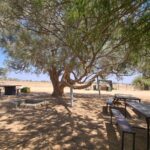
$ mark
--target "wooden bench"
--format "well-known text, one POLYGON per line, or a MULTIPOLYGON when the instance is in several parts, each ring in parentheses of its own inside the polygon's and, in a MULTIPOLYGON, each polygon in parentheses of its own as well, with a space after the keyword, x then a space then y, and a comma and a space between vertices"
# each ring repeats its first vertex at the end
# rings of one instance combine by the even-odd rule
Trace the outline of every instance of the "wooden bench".
POLYGON ((107 112, 109 107, 109 109, 115 105, 119 106, 117 105, 119 105, 119 101, 118 103, 114 98, 109 98, 111 99, 106 100, 106 104, 107 110, 107 112))
POLYGON ((116 99, 115 95, 113 98, 108 98, 110 99, 106 100, 106 104, 107 110, 108 112, 108 108, 110 108, 116 105, 118 106, 123 104, 121 103, 124 102, 117 99, 116 99))
POLYGON ((122 150, 124 149, 124 134, 126 133, 134 135, 133 136, 133 142, 132 149, 135 150, 135 132, 124 116, 119 110, 112 108, 111 109, 111 124, 112 122, 112 116, 114 116, 116 120, 117 125, 118 125, 122 132, 122 136, 121 149, 122 150))

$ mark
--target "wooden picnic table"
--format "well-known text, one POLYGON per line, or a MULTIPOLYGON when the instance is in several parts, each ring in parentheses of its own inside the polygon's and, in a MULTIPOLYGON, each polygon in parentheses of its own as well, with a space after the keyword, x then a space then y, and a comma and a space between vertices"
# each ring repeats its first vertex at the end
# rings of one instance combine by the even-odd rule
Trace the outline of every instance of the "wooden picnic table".
POLYGON ((123 102, 125 106, 125 102, 128 101, 136 101, 141 102, 141 99, 137 97, 131 96, 133 95, 123 94, 115 94, 114 97, 107 100, 106 99, 106 104, 107 110, 109 106, 117 105, 121 103, 119 102, 123 102))
POLYGON ((131 108, 139 113, 143 116, 144 116, 146 121, 147 127, 147 150, 149 150, 150 146, 149 140, 150 136, 150 132, 149 134, 150 130, 150 126, 149 128, 150 124, 150 105, 136 102, 134 101, 130 102, 132 101, 128 102, 130 101, 126 101, 125 104, 125 118, 126 116, 126 110, 127 112, 126 108, 127 106, 131 107, 131 108))
POLYGON ((0 85, 0 87, 4 88, 4 95, 14 95, 18 94, 17 89, 17 87, 20 87, 22 85, 0 85))
POLYGON ((123 94, 115 94, 114 97, 114 101, 124 101, 124 102, 132 100, 133 101, 137 101, 141 102, 141 99, 137 97, 131 95, 123 94))

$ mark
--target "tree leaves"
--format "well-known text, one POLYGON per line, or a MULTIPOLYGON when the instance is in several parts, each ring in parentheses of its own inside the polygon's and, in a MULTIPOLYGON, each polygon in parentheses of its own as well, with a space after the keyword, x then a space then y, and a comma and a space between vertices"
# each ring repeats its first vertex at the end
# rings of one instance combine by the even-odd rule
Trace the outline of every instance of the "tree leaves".
POLYGON ((17 69, 34 66, 38 70, 45 72, 49 72, 54 67, 60 76, 61 73, 61 79, 60 83, 64 85, 64 81, 72 84, 91 81, 98 76, 106 76, 112 73, 118 74, 127 74, 136 69, 146 71, 149 65, 146 53, 149 53, 149 2, 145 1, 115 0, 111 1, 101 0, 77 0, 71 1, 65 0, 59 1, 38 0, 28 1, 24 0, 18 1, 19 0, 11 1, 5 1, 6 8, 10 8, 6 15, 6 10, 2 10, 3 21, 1 28, 3 30, 2 35, 3 46, 6 48, 6 52, 11 56, 10 62, 14 65, 16 60, 17 69), (71 74, 75 76, 72 80, 71 74), (3 20, 8 20, 5 23, 3 20), (18 63, 22 60, 23 63, 18 63))

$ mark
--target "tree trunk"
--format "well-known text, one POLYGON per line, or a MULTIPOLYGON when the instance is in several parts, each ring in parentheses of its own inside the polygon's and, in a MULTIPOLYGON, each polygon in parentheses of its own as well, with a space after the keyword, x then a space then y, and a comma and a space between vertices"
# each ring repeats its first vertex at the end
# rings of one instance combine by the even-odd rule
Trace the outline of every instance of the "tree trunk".
POLYGON ((59 75, 55 68, 54 67, 50 69, 52 70, 49 71, 49 75, 52 83, 53 89, 52 96, 57 97, 62 97, 64 93, 64 89, 65 85, 64 87, 59 80, 59 75))
POLYGON ((54 86, 53 84, 53 89, 52 96, 57 97, 62 97, 64 93, 64 88, 63 88, 59 86, 54 86))

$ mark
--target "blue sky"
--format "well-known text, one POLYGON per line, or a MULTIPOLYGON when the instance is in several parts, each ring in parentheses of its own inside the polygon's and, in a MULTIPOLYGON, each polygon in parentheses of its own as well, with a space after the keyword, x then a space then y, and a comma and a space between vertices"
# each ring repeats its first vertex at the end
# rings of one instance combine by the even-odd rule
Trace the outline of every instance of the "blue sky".
MULTIPOLYGON (((18 73, 14 72, 9 72, 7 75, 8 78, 16 78, 21 80, 25 80, 40 81, 49 81, 49 76, 45 74, 35 75, 37 74, 26 73, 22 72, 18 73)), ((114 76, 109 77, 108 79, 113 80, 111 81, 121 83, 125 83, 129 84, 132 83, 133 79, 138 75, 136 74, 132 76, 129 76, 123 77, 123 80, 119 80, 114 76)), ((1 47, 0 49, 0 67, 4 67, 5 65, 5 60, 7 57, 2 51, 1 47)))
MULTIPOLYGON (((41 81, 49 81, 49 76, 45 74, 40 74, 38 75, 30 73, 26 73, 22 72, 18 73, 10 71, 7 75, 8 78, 16 78, 22 80, 26 80, 41 81)), ((0 47, 0 67, 5 67, 5 61, 7 57, 3 52, 3 51, 0 47)))

